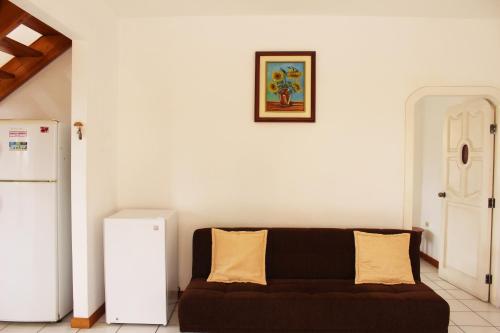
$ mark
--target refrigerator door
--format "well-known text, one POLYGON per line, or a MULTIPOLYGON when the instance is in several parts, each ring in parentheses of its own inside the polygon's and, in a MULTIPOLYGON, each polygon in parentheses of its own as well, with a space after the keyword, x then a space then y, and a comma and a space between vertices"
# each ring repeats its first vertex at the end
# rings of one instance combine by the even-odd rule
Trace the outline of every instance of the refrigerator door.
POLYGON ((147 218, 117 219, 111 218, 104 221, 104 238, 105 248, 104 252, 105 272, 106 322, 111 323, 159 324, 166 325, 168 320, 167 315, 167 302, 165 254, 165 218, 147 218))
POLYGON ((0 321, 28 321, 41 322, 58 320, 57 302, 57 281, 58 277, 57 270, 57 191, 56 183, 41 182, 37 183, 13 182, 0 182, 0 321))
POLYGON ((50 180, 57 180, 57 147, 58 123, 55 121, 22 121, 0 120, 0 180, 23 180, 27 181, 50 180))

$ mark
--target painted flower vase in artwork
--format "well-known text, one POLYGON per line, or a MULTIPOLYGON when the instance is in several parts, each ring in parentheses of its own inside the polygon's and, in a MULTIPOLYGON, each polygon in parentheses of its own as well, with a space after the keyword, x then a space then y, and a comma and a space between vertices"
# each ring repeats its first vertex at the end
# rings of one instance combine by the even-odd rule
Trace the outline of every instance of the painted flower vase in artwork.
POLYGON ((279 90, 280 104, 282 106, 291 106, 292 104, 291 98, 292 96, 288 88, 284 88, 279 90))

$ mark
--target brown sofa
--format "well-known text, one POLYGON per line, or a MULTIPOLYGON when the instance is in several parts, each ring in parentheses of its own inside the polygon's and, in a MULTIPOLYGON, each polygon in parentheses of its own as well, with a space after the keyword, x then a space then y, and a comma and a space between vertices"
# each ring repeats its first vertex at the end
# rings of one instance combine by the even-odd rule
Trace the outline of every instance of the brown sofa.
MULTIPOLYGON (((411 232, 410 255, 415 285, 396 285, 392 286, 375 284, 354 285, 355 255, 353 229, 307 229, 269 228, 266 259, 267 286, 240 283, 230 284, 205 282, 211 270, 211 232, 209 228, 196 230, 193 237, 193 256, 192 279, 179 301, 179 319, 181 332, 295 332, 352 332, 417 333, 448 332, 449 307, 446 301, 420 281, 419 248, 422 234, 416 231, 361 229, 356 230, 388 234, 411 232)), ((224 230, 259 230, 245 228, 224 230)))

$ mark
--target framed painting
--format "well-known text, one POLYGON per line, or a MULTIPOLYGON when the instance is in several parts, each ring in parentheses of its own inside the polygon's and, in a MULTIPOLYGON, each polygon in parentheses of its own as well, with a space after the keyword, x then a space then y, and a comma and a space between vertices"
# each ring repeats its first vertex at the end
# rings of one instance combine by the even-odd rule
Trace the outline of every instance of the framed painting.
POLYGON ((281 52, 256 52, 255 81, 255 110, 254 118, 256 122, 315 122, 315 57, 316 53, 313 51, 299 51, 295 52, 287 51, 281 52))

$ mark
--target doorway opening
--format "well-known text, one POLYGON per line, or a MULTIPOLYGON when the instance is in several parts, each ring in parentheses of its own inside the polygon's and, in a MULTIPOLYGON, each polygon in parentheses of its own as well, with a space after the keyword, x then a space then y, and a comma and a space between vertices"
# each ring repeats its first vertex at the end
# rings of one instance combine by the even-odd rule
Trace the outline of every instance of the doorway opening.
POLYGON ((451 107, 462 103, 467 99, 463 96, 425 96, 415 104, 415 176, 413 222, 413 227, 419 227, 425 230, 422 239, 421 252, 438 261, 440 254, 442 211, 442 201, 439 196, 443 191, 443 159, 442 144, 444 123, 447 110, 451 107))
POLYGON ((495 228, 492 201, 494 194, 493 176, 494 172, 494 144, 496 139, 494 133, 495 115, 500 95, 496 88, 464 87, 421 88, 411 95, 407 103, 406 116, 405 195, 404 225, 406 228, 417 227, 424 229, 421 248, 423 254, 439 261, 439 273, 440 277, 481 299, 497 305, 497 284, 493 283, 491 276, 499 272, 498 251, 499 229, 495 228))
POLYGON ((443 97, 433 96, 423 98, 416 104, 415 177, 414 214, 413 223, 424 229, 423 237, 422 252, 431 257, 440 259, 439 272, 440 277, 485 301, 489 301, 489 284, 483 282, 490 273, 492 208, 489 204, 493 189, 493 168, 494 134, 489 128, 495 123, 494 108, 486 98, 469 98, 462 96, 443 97))

